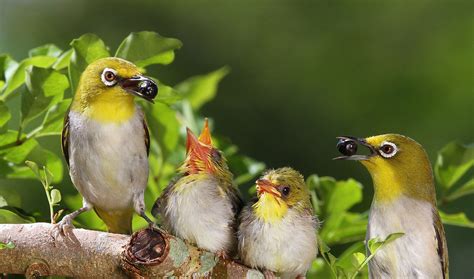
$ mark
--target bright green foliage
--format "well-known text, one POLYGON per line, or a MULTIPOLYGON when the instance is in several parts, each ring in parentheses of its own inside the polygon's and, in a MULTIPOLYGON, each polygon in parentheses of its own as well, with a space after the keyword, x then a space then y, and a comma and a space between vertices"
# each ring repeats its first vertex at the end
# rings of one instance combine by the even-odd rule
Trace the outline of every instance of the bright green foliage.
MULTIPOLYGON (((60 135, 65 115, 82 72, 91 62, 114 53, 96 34, 86 34, 70 42, 71 49, 62 50, 51 43, 32 49, 24 60, 17 62, 6 54, 0 55, 0 179, 39 179, 46 193, 46 199, 37 199, 38 203, 48 201, 49 212, 25 212, 21 209, 23 197, 14 191, 0 191, 0 223, 25 223, 49 220, 54 221, 61 213, 61 208, 55 216, 53 209, 56 205, 69 211, 82 207, 82 197, 74 191, 58 186, 62 190, 52 188, 51 184, 58 185, 67 169, 59 150, 60 135), (47 144, 44 137, 52 137, 56 145, 47 144), (12 109, 19 104, 20 110, 12 109)), ((315 212, 322 221, 319 237, 320 255, 314 262, 308 276, 320 278, 346 278, 367 277, 367 263, 383 246, 401 236, 404 232, 395 232, 384 240, 375 239, 367 240, 371 256, 366 257, 364 241, 368 217, 366 212, 354 209, 363 201, 363 186, 353 179, 339 181, 330 177, 311 175, 306 178, 315 212)), ((149 184, 145 196, 146 205, 151 205, 174 176, 185 155, 185 126, 196 132, 202 128, 204 119, 199 110, 217 94, 219 82, 229 73, 229 67, 223 67, 212 72, 188 78, 173 87, 155 77, 160 89, 155 104, 141 103, 145 110, 151 136, 149 184)), ((444 224, 474 228, 474 223, 462 212, 449 212, 445 205, 460 198, 474 193, 474 147, 451 143, 440 151, 435 167, 435 172, 439 189, 439 204, 444 211, 440 213, 444 224)), ((174 61, 175 52, 183 45, 178 39, 164 37, 154 32, 143 31, 131 34, 120 43, 114 55, 129 60, 146 71, 148 67, 158 64, 167 65, 174 61)), ((224 152, 236 183, 244 194, 254 195, 253 181, 266 168, 265 164, 239 153, 238 148, 217 132, 223 121, 210 119, 214 137, 213 142, 224 152)), ((77 226, 105 230, 104 225, 92 211, 79 216, 77 226)), ((134 230, 147 225, 141 218, 134 218, 134 230)), ((13 243, 0 243, 0 249, 13 248, 13 243)), ((67 177, 62 184, 70 183, 67 177)))

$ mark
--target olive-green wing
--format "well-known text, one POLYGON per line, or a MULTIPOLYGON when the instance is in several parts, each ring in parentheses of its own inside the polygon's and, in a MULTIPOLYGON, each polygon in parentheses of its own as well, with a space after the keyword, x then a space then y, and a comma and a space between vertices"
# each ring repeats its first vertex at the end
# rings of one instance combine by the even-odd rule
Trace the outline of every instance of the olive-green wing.
POLYGON ((449 264, 447 244, 445 236, 444 228, 441 221, 439 214, 435 208, 433 213, 434 219, 434 223, 433 223, 435 231, 435 238, 437 247, 436 247, 439 257, 442 269, 443 275, 443 279, 445 279, 449 278, 449 264))
POLYGON ((68 150, 69 144, 69 109, 66 113, 64 120, 63 128, 61 136, 61 142, 62 152, 69 167, 69 148, 68 150))
POLYGON ((161 194, 156 200, 151 210, 152 215, 156 217, 160 216, 160 211, 167 201, 172 192, 172 191, 178 180, 184 176, 183 174, 178 174, 180 175, 175 176, 168 184, 161 194))

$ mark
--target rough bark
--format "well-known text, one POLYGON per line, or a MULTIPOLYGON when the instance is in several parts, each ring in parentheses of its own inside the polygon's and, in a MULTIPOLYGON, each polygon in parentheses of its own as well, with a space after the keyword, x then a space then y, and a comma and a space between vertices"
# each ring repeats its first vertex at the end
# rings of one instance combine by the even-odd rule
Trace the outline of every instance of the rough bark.
POLYGON ((61 236, 55 240, 52 234, 53 225, 45 223, 36 223, 32 224, 0 224, 0 241, 5 243, 12 241, 16 247, 12 248, 0 249, 0 273, 15 274, 24 274, 28 277, 55 275, 82 278, 124 278, 128 277, 139 278, 147 278, 171 276, 186 277, 235 278, 263 278, 263 274, 230 260, 221 260, 212 253, 194 247, 173 236, 151 228, 144 229, 131 236, 80 229, 73 229, 74 238, 70 238, 61 236))

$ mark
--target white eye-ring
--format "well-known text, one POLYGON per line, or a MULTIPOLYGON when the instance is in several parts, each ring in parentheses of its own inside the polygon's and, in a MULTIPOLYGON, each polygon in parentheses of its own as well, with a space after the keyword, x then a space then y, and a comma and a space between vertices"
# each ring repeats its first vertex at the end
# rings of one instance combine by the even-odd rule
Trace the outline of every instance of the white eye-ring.
POLYGON ((107 86, 112 86, 116 84, 117 82, 117 72, 114 70, 109 68, 105 68, 102 73, 101 75, 101 79, 103 83, 107 86))
POLYGON ((381 145, 379 149, 379 154, 385 158, 390 158, 396 155, 398 151, 398 147, 394 143, 386 141, 384 141, 381 145))

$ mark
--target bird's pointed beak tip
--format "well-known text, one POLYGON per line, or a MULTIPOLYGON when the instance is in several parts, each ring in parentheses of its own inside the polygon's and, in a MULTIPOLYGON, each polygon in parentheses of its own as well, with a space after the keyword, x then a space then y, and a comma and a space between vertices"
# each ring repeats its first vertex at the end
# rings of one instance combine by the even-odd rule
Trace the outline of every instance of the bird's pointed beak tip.
POLYGON ((212 138, 209 127, 208 118, 205 118, 204 126, 202 131, 199 137, 199 141, 204 144, 208 145, 212 145, 212 138))

